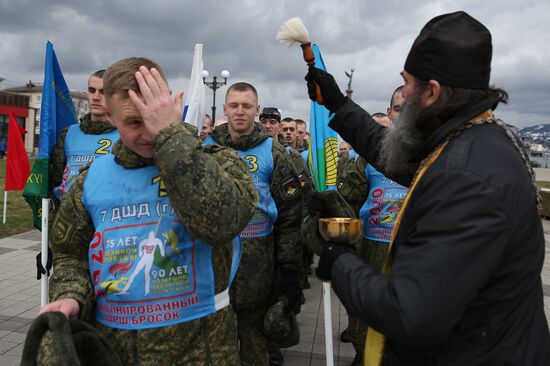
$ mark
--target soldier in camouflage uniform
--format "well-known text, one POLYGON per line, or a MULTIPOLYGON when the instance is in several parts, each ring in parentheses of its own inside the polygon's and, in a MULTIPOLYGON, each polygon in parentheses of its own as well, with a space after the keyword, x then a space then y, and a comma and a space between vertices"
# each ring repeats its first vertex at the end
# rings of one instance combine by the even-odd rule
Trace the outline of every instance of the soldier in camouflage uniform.
POLYGON ((245 83, 236 83, 227 90, 224 111, 229 123, 216 128, 205 142, 215 143, 235 149, 247 161, 257 189, 260 195, 260 201, 255 216, 241 235, 243 239, 243 254, 240 266, 231 290, 231 299, 237 313, 239 333, 241 364, 258 366, 269 365, 268 348, 269 340, 263 332, 263 326, 267 308, 274 300, 285 296, 287 307, 285 311, 289 312, 300 299, 300 291, 299 277, 302 250, 300 236, 300 228, 302 216, 302 183, 296 173, 288 152, 283 146, 269 136, 262 126, 254 121, 259 112, 257 93, 252 85, 245 83))
POLYGON ((297 130, 297 135, 296 150, 301 153, 308 150, 309 148, 309 144, 307 138, 307 125, 305 121, 300 119, 296 119, 295 122, 296 122, 297 130))
POLYGON ((278 109, 274 107, 264 107, 259 117, 260 122, 271 136, 273 138, 278 140, 281 144, 285 145, 284 140, 280 134, 279 136, 279 132, 281 117, 280 113, 278 109))
MULTIPOLYGON (((86 165, 87 161, 96 157, 109 153, 118 138, 115 128, 108 120, 106 113, 106 108, 103 84, 103 77, 105 70, 99 70, 91 75, 88 80, 88 88, 86 93, 90 110, 80 121, 79 126, 67 127, 61 131, 51 153, 49 173, 50 186, 53 190, 50 197, 54 201, 53 208, 54 212, 59 206, 60 197, 70 188, 78 172, 78 168, 86 165), (75 129, 71 136, 78 139, 82 134, 87 135, 92 142, 91 145, 81 141, 66 141, 69 128, 75 129), (77 145, 79 162, 75 162, 76 157, 69 156, 77 149, 67 152, 66 146, 72 143, 77 145)), ((54 215, 50 215, 53 221, 54 215)))
MULTIPOLYGON (((81 119, 80 124, 69 126, 61 131, 51 153, 49 161, 49 187, 52 187, 49 196, 52 202, 48 219, 51 227, 63 195, 71 188, 80 168, 84 167, 88 162, 100 156, 109 154, 115 142, 119 139, 119 135, 114 126, 107 119, 103 83, 103 77, 105 70, 98 70, 88 78, 88 88, 86 93, 90 112, 81 119)), ((39 271, 45 274, 46 272, 41 266, 41 252, 37 256, 37 264, 39 271)), ((51 263, 52 254, 50 245, 48 252, 48 262, 51 263)), ((51 267, 47 267, 48 275, 51 267)))
MULTIPOLYGON (((82 171, 63 200, 53 226, 51 238, 54 254, 54 272, 50 282, 50 298, 53 302, 42 308, 40 312, 61 311, 68 317, 86 320, 102 330, 113 344, 124 365, 239 365, 236 315, 229 305, 228 286, 238 264, 239 247, 234 240, 252 218, 257 197, 247 166, 233 150, 217 146, 202 147, 201 140, 181 123, 182 91, 173 99, 158 65, 144 58, 131 58, 116 62, 105 73, 105 90, 112 120, 122 136, 110 155, 98 158, 82 171), (152 278, 151 295, 143 295, 139 284, 144 282, 144 277, 138 277, 127 294, 121 288, 127 281, 133 264, 137 264, 138 242, 140 253, 153 253, 156 257, 150 274, 152 278), (165 239, 163 252, 154 246, 141 245, 148 232, 156 229, 165 239), (124 230, 142 234, 137 241, 126 235, 123 241, 112 241, 107 239, 124 230), (107 249, 114 245, 123 245, 117 261, 107 249), (101 212, 102 199, 121 206, 101 212), (126 202, 141 201, 137 215, 126 202), (189 264, 192 268, 176 266, 172 263, 189 264), (133 255, 124 254, 127 248, 133 255)), ((43 358, 47 365, 48 355, 47 349, 43 358)))
MULTIPOLYGON (((301 152, 307 150, 307 141, 305 142, 306 146, 305 149, 297 150, 290 147, 280 133, 281 116, 277 108, 271 107, 265 107, 260 115, 260 122, 270 136, 284 146, 290 154, 293 162, 299 174, 305 173, 310 179, 310 183, 314 183, 304 159, 301 158, 301 152)), ((288 120, 292 120, 291 118, 287 118, 288 120)))
MULTIPOLYGON (((302 139, 302 150, 292 149, 279 132, 280 131, 281 117, 278 109, 271 107, 265 107, 260 115, 260 122, 271 136, 273 139, 277 139, 287 150, 296 169, 299 175, 305 177, 306 184, 304 194, 304 202, 307 202, 310 194, 314 189, 314 182, 307 164, 307 148, 308 150, 307 140, 302 139)), ((303 244, 302 263, 302 269, 300 282, 303 289, 309 288, 310 284, 308 280, 308 275, 311 274, 311 265, 313 262, 314 252, 307 246, 303 244)), ((302 294, 302 302, 305 302, 305 298, 302 294)), ((301 121, 305 126, 305 122, 300 120, 295 121, 301 121)), ((305 128, 304 133, 305 136, 305 128)))

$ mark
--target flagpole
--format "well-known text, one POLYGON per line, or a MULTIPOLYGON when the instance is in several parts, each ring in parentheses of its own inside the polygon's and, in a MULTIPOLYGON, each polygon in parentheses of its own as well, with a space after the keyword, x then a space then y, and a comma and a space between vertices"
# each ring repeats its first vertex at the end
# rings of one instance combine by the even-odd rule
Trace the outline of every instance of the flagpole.
POLYGON ((326 363, 327 366, 334 366, 333 349, 332 323, 331 304, 331 286, 330 282, 323 282, 323 299, 324 315, 325 337, 326 363))
MULTIPOLYGON (((42 198, 42 215, 41 248, 41 259, 42 267, 45 268, 47 267, 48 253, 48 224, 49 202, 49 198, 42 198)), ((45 306, 48 302, 48 273, 41 275, 41 306, 45 306)))
POLYGON ((7 202, 7 192, 5 189, 4 194, 3 212, 3 224, 6 224, 6 220, 7 202))
MULTIPOLYGON (((311 143, 309 147, 309 158, 310 168, 315 179, 315 185, 320 192, 327 190, 331 190, 336 189, 336 165, 334 165, 337 160, 336 149, 328 149, 328 154, 325 145, 331 141, 336 139, 336 132, 332 130, 327 126, 330 119, 329 111, 323 106, 315 102, 311 102, 310 121, 311 143), (330 173, 327 169, 328 165, 332 166, 330 173)), ((324 315, 325 339, 326 366, 334 366, 333 333, 332 327, 331 286, 330 282, 323 282, 322 288, 324 315)), ((319 48, 316 44, 312 44, 312 49, 314 56, 315 67, 326 70, 319 48)))
MULTIPOLYGON (((45 64, 40 113, 40 130, 38 154, 32 168, 32 173, 27 180, 23 194, 33 211, 33 223, 36 228, 42 230, 41 241, 41 262, 43 269, 48 266, 48 231, 49 195, 54 187, 49 186, 48 168, 52 152, 59 135, 64 128, 77 123, 74 105, 71 101, 70 93, 62 73, 61 69, 51 42, 47 41, 46 46, 45 64)), ((48 273, 41 276, 41 306, 48 304, 48 273)))

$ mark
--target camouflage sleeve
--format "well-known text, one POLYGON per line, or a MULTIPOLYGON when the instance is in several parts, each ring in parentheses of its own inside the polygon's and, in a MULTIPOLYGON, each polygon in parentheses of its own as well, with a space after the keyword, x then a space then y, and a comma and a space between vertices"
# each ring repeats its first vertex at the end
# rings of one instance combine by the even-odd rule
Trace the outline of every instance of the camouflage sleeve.
POLYGON ((54 221, 50 234, 50 244, 53 255, 53 273, 49 282, 50 286, 49 291, 50 301, 66 298, 73 298, 80 303, 81 308, 79 317, 83 319, 91 319, 92 313, 92 291, 88 266, 88 247, 94 233, 94 228, 91 218, 82 203, 83 184, 87 173, 87 166, 80 173, 70 191, 65 195, 54 221))
POLYGON ((281 270, 300 271, 301 267, 302 247, 300 233, 302 218, 302 204, 303 192, 302 187, 289 153, 279 143, 273 142, 273 154, 274 166, 270 188, 278 211, 278 216, 274 227, 275 239, 275 256, 277 265, 281 270))
MULTIPOLYGON (((53 200, 53 205, 52 209, 54 214, 59 208, 59 202, 53 194, 53 189, 61 184, 64 171, 66 164, 65 141, 66 136, 68 131, 68 127, 61 131, 51 153, 49 163, 49 187, 51 188, 49 194, 49 198, 53 200)), ((55 215, 51 215, 52 218, 55 215)))
POLYGON ((367 164, 366 160, 360 157, 356 159, 347 157, 343 157, 339 162, 337 180, 337 189, 352 208, 358 218, 359 216, 359 211, 368 197, 369 187, 369 183, 365 173, 365 169, 367 164))
POLYGON ((290 154, 297 173, 300 178, 300 182, 302 186, 303 196, 304 202, 306 202, 310 195, 315 189, 313 178, 305 161, 299 152, 291 148, 290 154))
POLYGON ((258 199, 248 167, 236 152, 231 149, 215 145, 202 146, 202 142, 184 126, 174 124, 159 132, 154 141, 155 163, 159 170, 174 209, 193 236, 212 244, 229 241, 240 233, 251 219, 258 199))

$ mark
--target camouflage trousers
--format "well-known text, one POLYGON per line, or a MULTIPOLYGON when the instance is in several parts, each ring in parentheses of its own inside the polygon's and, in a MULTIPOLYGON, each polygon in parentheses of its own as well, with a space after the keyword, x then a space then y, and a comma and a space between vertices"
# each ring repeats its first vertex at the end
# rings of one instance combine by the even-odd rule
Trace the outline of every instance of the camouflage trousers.
POLYGON ((108 337, 118 352, 123 364, 128 365, 158 366, 181 365, 199 366, 240 365, 237 338, 237 328, 236 317, 233 309, 229 306, 207 317, 167 327, 135 331, 119 330, 102 326, 98 326, 108 337))
MULTIPOLYGON (((384 264, 389 243, 363 239, 361 247, 359 251, 359 256, 368 264, 374 268, 374 270, 380 273, 384 264)), ((357 353, 363 354, 368 327, 365 323, 358 318, 350 317, 349 318, 349 328, 351 333, 353 346, 357 353)))
POLYGON ((238 326, 238 333, 240 352, 240 358, 243 366, 269 366, 269 356, 268 352, 269 346, 269 342, 267 338, 263 333, 263 323, 267 308, 267 303, 263 306, 248 307, 236 310, 238 326))
POLYGON ((302 264, 300 277, 301 285, 302 289, 306 289, 310 287, 309 281, 308 280, 308 276, 312 273, 311 266, 313 263, 314 253, 310 248, 303 244, 302 255, 302 264))

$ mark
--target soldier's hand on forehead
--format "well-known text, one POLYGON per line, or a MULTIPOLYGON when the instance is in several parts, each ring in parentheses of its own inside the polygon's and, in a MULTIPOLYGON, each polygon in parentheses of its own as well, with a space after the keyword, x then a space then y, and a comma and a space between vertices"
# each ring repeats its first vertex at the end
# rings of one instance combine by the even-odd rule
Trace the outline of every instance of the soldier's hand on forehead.
POLYGON ((179 91, 174 98, 166 82, 155 68, 148 69, 144 66, 141 66, 135 75, 137 81, 140 89, 141 98, 133 89, 128 91, 129 96, 142 116, 144 124, 150 134, 154 137, 159 131, 173 123, 181 123, 182 117, 182 113, 183 91, 179 91))

